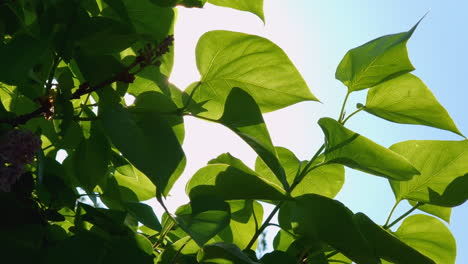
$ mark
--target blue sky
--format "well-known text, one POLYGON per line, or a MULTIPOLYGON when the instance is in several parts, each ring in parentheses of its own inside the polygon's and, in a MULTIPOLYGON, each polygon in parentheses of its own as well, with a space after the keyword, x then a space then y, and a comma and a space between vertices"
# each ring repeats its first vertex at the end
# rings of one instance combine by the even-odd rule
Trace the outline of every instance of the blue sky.
MULTIPOLYGON (((194 50, 198 37, 206 31, 217 29, 233 30, 267 37, 284 49, 303 75, 315 95, 321 100, 323 104, 310 102, 302 103, 266 115, 265 119, 275 144, 293 150, 300 159, 308 159, 323 142, 323 134, 315 123, 320 117, 327 116, 337 117, 346 88, 334 78, 335 69, 346 51, 382 35, 407 31, 426 13, 430 11, 408 43, 410 57, 416 69, 414 73, 423 80, 450 114, 462 133, 468 134, 468 114, 465 100, 468 96, 465 79, 468 74, 468 53, 466 49, 468 40, 466 15, 468 1, 395 0, 391 1, 379 1, 361 0, 357 1, 265 0, 266 25, 251 14, 208 5, 202 10, 180 9, 178 22, 176 26, 176 61, 172 81, 182 88, 199 78, 195 67, 194 50)), ((187 137, 184 146, 188 159, 187 169, 181 180, 174 188, 168 203, 174 208, 188 200, 183 196, 185 180, 210 159, 228 151, 252 166, 256 155, 248 146, 227 130, 214 124, 186 118, 187 137)), ((355 212, 360 211, 364 212, 377 222, 383 224, 394 202, 394 198, 386 179, 348 170, 345 186, 337 197, 355 212)), ((373 117, 365 113, 361 113, 346 123, 349 128, 387 147, 397 142, 414 139, 461 140, 456 134, 431 128, 396 124, 373 117)), ((468 228, 465 223, 468 216, 468 204, 453 209, 450 227, 457 241, 458 252, 457 263, 468 263, 468 228)), ((351 96, 347 113, 354 111, 355 103, 365 101, 365 91, 351 96)), ((403 202, 395 213, 395 218, 410 208, 403 202)))

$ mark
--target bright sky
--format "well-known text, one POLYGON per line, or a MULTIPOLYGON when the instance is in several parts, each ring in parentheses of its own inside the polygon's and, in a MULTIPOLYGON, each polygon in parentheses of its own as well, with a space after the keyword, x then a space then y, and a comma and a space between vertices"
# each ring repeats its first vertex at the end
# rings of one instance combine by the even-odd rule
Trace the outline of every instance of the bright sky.
MULTIPOLYGON (((414 73, 424 81, 452 116, 462 133, 468 134, 468 117, 465 104, 468 92, 464 86, 468 67, 463 63, 468 61, 467 41, 465 12, 468 8, 468 1, 453 1, 449 4, 441 1, 417 0, 372 1, 368 0, 353 1, 265 0, 266 25, 252 14, 208 5, 203 10, 179 8, 179 16, 176 28, 176 61, 171 81, 182 89, 199 78, 195 63, 194 51, 197 40, 205 32, 217 29, 231 30, 264 36, 283 48, 303 75, 313 93, 321 100, 323 104, 313 102, 301 103, 265 116, 274 144, 292 150, 300 159, 309 159, 323 141, 323 134, 315 123, 320 117, 327 116, 337 117, 345 91, 344 86, 334 79, 334 73, 337 65, 346 51, 379 36, 408 30, 428 11, 430 11, 409 42, 410 58, 417 69, 414 73)), ((219 125, 186 117, 186 136, 184 147, 188 160, 186 171, 174 188, 168 202, 171 211, 188 200, 185 196, 185 182, 196 170, 206 165, 207 161, 225 152, 229 152, 252 167, 256 156, 254 152, 234 134, 219 125)), ((338 198, 354 211, 363 211, 379 224, 384 222, 394 202, 394 198, 388 183, 385 179, 347 170, 346 183, 338 198)), ((394 124, 362 113, 347 123, 348 127, 387 147, 397 142, 412 139, 462 140, 458 136, 436 129, 394 124)), ((457 241, 458 249, 457 263, 468 263, 468 229, 465 224, 468 216, 468 204, 453 209, 450 227, 457 241)), ((351 96, 348 112, 353 111, 355 103, 363 101, 365 93, 351 96)), ((397 217, 409 208, 403 202, 393 217, 397 217)))

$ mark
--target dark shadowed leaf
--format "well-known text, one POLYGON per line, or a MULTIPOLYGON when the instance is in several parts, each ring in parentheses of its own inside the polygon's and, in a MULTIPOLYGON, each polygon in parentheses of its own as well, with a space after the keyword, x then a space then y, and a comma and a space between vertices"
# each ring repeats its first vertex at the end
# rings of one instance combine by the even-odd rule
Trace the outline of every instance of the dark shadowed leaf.
POLYGON ((265 254, 261 259, 261 263, 266 264, 288 263, 296 263, 297 261, 294 257, 290 255, 285 252, 281 251, 276 251, 275 249, 275 251, 265 254))
POLYGON ((178 208, 176 212, 176 221, 185 232, 190 235, 197 244, 201 247, 209 240, 216 235, 222 230, 229 225, 230 219, 230 209, 228 204, 224 201, 212 198, 207 199, 202 199, 192 200, 190 204, 184 205, 178 208))
POLYGON ((260 264, 252 260, 237 247, 236 245, 227 243, 219 242, 221 243, 215 243, 207 245, 200 250, 197 256, 197 261, 200 263, 225 264, 260 264))
POLYGON ((454 238, 449 229, 439 220, 431 216, 419 214, 410 216, 404 220, 399 228, 394 234, 402 241, 433 260, 436 264, 454 264, 456 256, 456 243, 454 238))
POLYGON ((259 108, 254 99, 254 98, 245 91, 239 88, 233 88, 227 97, 223 115, 218 121, 229 128, 243 139, 246 143, 250 145, 275 175, 282 185, 285 190, 289 190, 289 185, 286 178, 285 172, 279 161, 276 151, 273 145, 268 131, 259 108), (242 108, 238 106, 242 104, 242 108))
POLYGON ((137 220, 144 225, 157 231, 161 231, 162 227, 160 223, 151 206, 150 206, 146 204, 134 202, 126 202, 125 204, 128 211, 137 220))
POLYGON ((167 247, 159 256, 155 264, 168 264, 173 263, 188 264, 192 264, 196 263, 196 255, 200 247, 193 241, 191 237, 187 236, 178 240, 172 244, 167 247))
MULTIPOLYGON (((222 114, 226 99, 232 88, 237 87, 249 92, 259 106, 262 112, 269 112, 306 100, 317 100, 310 92, 304 80, 282 49, 266 39, 257 36, 227 31, 211 31, 203 35, 198 42, 196 52, 197 66, 202 77, 200 86, 194 93, 193 99, 198 103, 207 102, 202 106, 209 111, 199 114, 217 120, 222 114)), ((194 88, 185 91, 190 94, 194 88)))
POLYGON ((167 195, 172 186, 179 176, 183 167, 185 166, 185 159, 184 154, 176 136, 167 122, 157 114, 148 112, 144 113, 132 114, 120 105, 116 104, 102 104, 99 108, 99 116, 101 117, 102 123, 113 145, 117 147, 122 154, 127 159, 137 168, 147 176, 157 187, 157 192, 163 195, 167 195))
POLYGON ((417 169, 412 166, 404 157, 384 147, 379 145, 368 139, 346 128, 338 122, 330 118, 321 118, 318 122, 322 129, 325 135, 326 146, 325 153, 325 162, 337 163, 375 175, 389 178, 397 181, 408 180, 419 173, 417 169))
POLYGON ((308 194, 294 198, 296 202, 291 202, 292 206, 291 211, 291 222, 294 232, 300 236, 312 241, 321 241, 330 245, 357 263, 368 264, 375 264, 380 263, 379 258, 374 254, 372 249, 355 224, 353 220, 353 213, 341 203, 335 200, 315 194, 308 194))
POLYGON ((390 149, 400 154, 408 159, 414 166, 420 170, 421 174, 409 181, 403 182, 390 181, 394 193, 397 200, 407 199, 436 205, 452 207, 462 204, 468 198, 466 190, 468 189, 468 140, 458 141, 435 141, 413 140, 398 143, 390 147, 390 149))
POLYGON ((233 8, 236 9, 250 12, 256 15, 265 22, 264 14, 263 9, 263 0, 208 0, 209 3, 220 6, 233 8))
POLYGON ((419 21, 413 28, 406 32, 396 34, 388 35, 375 39, 349 51, 346 54, 336 69, 335 77, 342 82, 348 87, 348 92, 356 91, 368 88, 376 85, 387 79, 415 70, 409 59, 407 51, 406 44, 418 25, 419 21))
POLYGON ((372 247, 377 256, 393 263, 406 264, 411 264, 415 263, 422 264, 437 264, 434 261, 407 245, 375 223, 363 213, 356 213, 353 218, 357 224, 361 232, 372 247))
POLYGON ((417 77, 408 73, 382 83, 369 89, 364 110, 374 115, 393 122, 407 124, 420 124, 447 130, 462 135, 445 109, 438 101, 426 85, 417 77))

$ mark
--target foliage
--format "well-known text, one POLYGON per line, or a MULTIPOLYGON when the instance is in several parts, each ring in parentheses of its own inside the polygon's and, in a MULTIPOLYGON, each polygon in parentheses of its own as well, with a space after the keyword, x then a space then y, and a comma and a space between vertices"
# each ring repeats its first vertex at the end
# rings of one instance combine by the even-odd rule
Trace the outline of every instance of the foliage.
POLYGON ((462 135, 447 112, 421 80, 410 73, 414 68, 408 57, 406 45, 418 25, 406 32, 381 37, 349 51, 338 66, 336 76, 348 89, 338 120, 323 117, 318 123, 325 135, 325 143, 310 160, 301 161, 288 149, 274 146, 261 114, 304 101, 318 101, 286 54, 274 43, 258 36, 221 30, 208 32, 201 37, 196 49, 196 62, 202 78, 183 90, 168 82, 175 56, 172 49, 176 5, 201 8, 206 2, 253 13, 263 20, 263 0, 81 0, 1 0, 0 5, 0 194, 2 257, 21 263, 262 263, 426 263, 453 264, 456 256, 455 240, 443 222, 429 215, 407 215, 418 209, 446 220, 450 218, 450 209, 468 200, 467 187, 468 167, 467 140, 453 141, 416 140, 401 142, 386 148, 345 127, 349 118, 363 111, 396 123, 432 126, 462 135), (183 148, 184 134, 184 118, 187 114, 226 126, 247 143, 258 155, 254 170, 227 152, 215 158, 193 175, 186 188, 190 202, 171 213, 163 202, 184 169, 186 160, 183 148), (363 213, 355 213, 334 199, 344 182, 344 166, 388 179, 396 198, 396 205, 407 199, 414 207, 391 223, 391 214, 385 224, 377 225, 363 213), (255 253, 258 238, 278 212, 279 229, 273 244, 275 249, 258 259, 255 253), (350 92, 369 89, 365 105, 359 104, 356 112, 346 116, 343 110, 350 92), (160 220, 144 201, 155 197, 166 212, 160 220), (263 207, 259 201, 274 204, 274 210, 263 220, 263 207), (58 150, 64 150, 69 155, 62 163, 56 161, 58 150), (123 97, 128 94, 137 97, 133 105, 126 105, 123 97), (394 232, 390 228, 402 220, 402 225, 394 232))

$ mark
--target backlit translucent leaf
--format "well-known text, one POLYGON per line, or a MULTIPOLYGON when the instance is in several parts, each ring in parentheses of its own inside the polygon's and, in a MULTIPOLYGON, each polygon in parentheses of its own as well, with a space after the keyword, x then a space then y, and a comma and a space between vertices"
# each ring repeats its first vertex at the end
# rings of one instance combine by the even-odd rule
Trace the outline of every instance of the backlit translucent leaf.
POLYGON ((201 247, 209 240, 230 224, 230 210, 229 206, 226 202, 211 198, 208 199, 202 199, 192 200, 190 204, 184 205, 178 208, 176 212, 176 221, 185 232, 190 235, 197 244, 201 247))
MULTIPOLYGON (((196 53, 197 66, 202 77, 200 86, 194 93, 193 99, 198 103, 204 102, 203 108, 209 111, 198 114, 214 119, 219 118, 223 112, 225 101, 232 88, 237 87, 249 92, 259 106, 262 112, 269 112, 306 100, 317 100, 310 92, 304 80, 282 49, 268 40, 261 37, 242 33, 226 31, 210 31, 202 36, 197 44, 196 53)), ((194 88, 185 91, 190 94, 194 88)))
MULTIPOLYGON (((246 248, 252 237, 261 225, 263 218, 263 208, 261 204, 255 201, 251 200, 239 200, 235 201, 228 201, 231 209, 231 220, 229 226, 220 232, 218 236, 223 242, 232 243, 241 248, 246 248)), ((256 248, 256 244, 253 247, 254 250, 256 248)))
POLYGON ((438 101, 426 85, 417 77, 408 73, 382 83, 369 89, 366 104, 364 110, 374 115, 393 122, 407 124, 420 124, 447 130, 462 135, 445 109, 438 101))
POLYGON ((407 245, 391 234, 376 224, 363 213, 356 213, 353 218, 357 224, 361 232, 373 248, 377 256, 393 263, 406 264, 418 263, 419 264, 435 264, 436 262, 407 245))
POLYGON ((419 21, 413 28, 406 32, 396 34, 388 35, 375 39, 349 51, 346 54, 336 69, 335 77, 342 82, 348 87, 348 92, 356 91, 368 88, 376 85, 387 79, 415 70, 408 57, 406 43, 413 33, 419 23, 419 21))
POLYGON ((197 256, 197 261, 200 263, 223 264, 260 264, 252 260, 237 247, 236 245, 227 243, 212 243, 214 244, 207 245, 200 250, 197 256))
POLYGON ((295 233, 312 241, 319 240, 332 246, 357 263, 368 264, 375 264, 380 263, 378 257, 374 255, 372 249, 355 224, 353 220, 353 213, 341 203, 335 200, 315 194, 308 194, 302 196, 296 197, 294 203, 292 203, 291 218, 290 220, 295 233))
POLYGON ((399 181, 404 180, 409 180, 415 175, 419 174, 418 170, 411 165, 404 157, 346 128, 338 122, 330 118, 321 118, 318 122, 322 129, 325 135, 326 146, 325 153, 325 162, 333 163, 337 163, 372 174, 399 181))
POLYGON ((279 161, 276 151, 273 145, 268 131, 259 108, 254 99, 254 98, 245 91, 239 88, 233 88, 228 95, 225 106, 223 116, 217 121, 229 128, 243 139, 248 144, 249 144, 275 175, 282 185, 285 190, 289 190, 289 186, 286 177, 285 172, 279 161))
POLYGON ((196 255, 200 247, 195 243, 191 237, 187 236, 177 241, 172 244, 167 246, 158 257, 157 261, 154 263, 159 264, 179 263, 184 264, 195 263, 196 259, 196 255))
POLYGON ((199 170, 195 173, 187 184, 186 191, 190 198, 193 199, 200 197, 214 197, 225 200, 250 199, 284 200, 286 196, 262 179, 252 171, 250 173, 225 164, 211 164, 199 170))
POLYGON ((404 220, 399 228, 394 234, 401 240, 408 245, 414 248, 431 259, 438 264, 454 264, 456 256, 456 243, 454 238, 449 229, 439 220, 431 216, 419 214, 410 216, 404 220))
MULTIPOLYGON (((430 204, 424 204, 419 206, 418 205, 418 210, 420 210, 430 214, 438 217, 442 219, 448 223, 450 223, 452 208, 448 207, 444 207, 430 204)), ((415 206, 417 202, 416 202, 409 200, 407 201, 412 205, 410 206, 415 206)))
POLYGON ((265 21, 263 9, 263 0, 208 0, 209 3, 220 6, 233 8, 236 9, 250 12, 258 16, 263 21, 265 21))
MULTIPOLYGON (((345 173, 344 166, 340 164, 335 164, 331 163, 329 164, 325 164, 318 167, 309 172, 305 176, 297 186, 294 189, 291 193, 291 196, 296 197, 301 195, 310 193, 317 194, 330 198, 334 198, 338 193, 341 189, 344 183, 345 179, 345 173)), ((324 158, 325 157, 321 156, 314 162, 313 166, 322 162, 323 162, 324 158)), ((306 161, 304 161, 302 167, 305 167, 306 161)))
POLYGON ((181 168, 185 167, 185 157, 177 138, 168 123, 158 115, 154 113, 144 113, 132 114, 120 105, 114 104, 102 104, 99 108, 99 116, 106 131, 114 146, 116 146, 126 159, 147 176, 157 186, 157 190, 160 194, 167 195, 172 186, 181 173, 181 168))
POLYGON ((421 174, 409 181, 403 182, 390 181, 394 193, 397 200, 407 199, 437 205, 453 207, 462 203, 467 199, 468 179, 468 140, 458 141, 424 141, 412 140, 398 143, 390 147, 390 149, 400 154, 408 159, 414 166, 420 170, 421 174))

